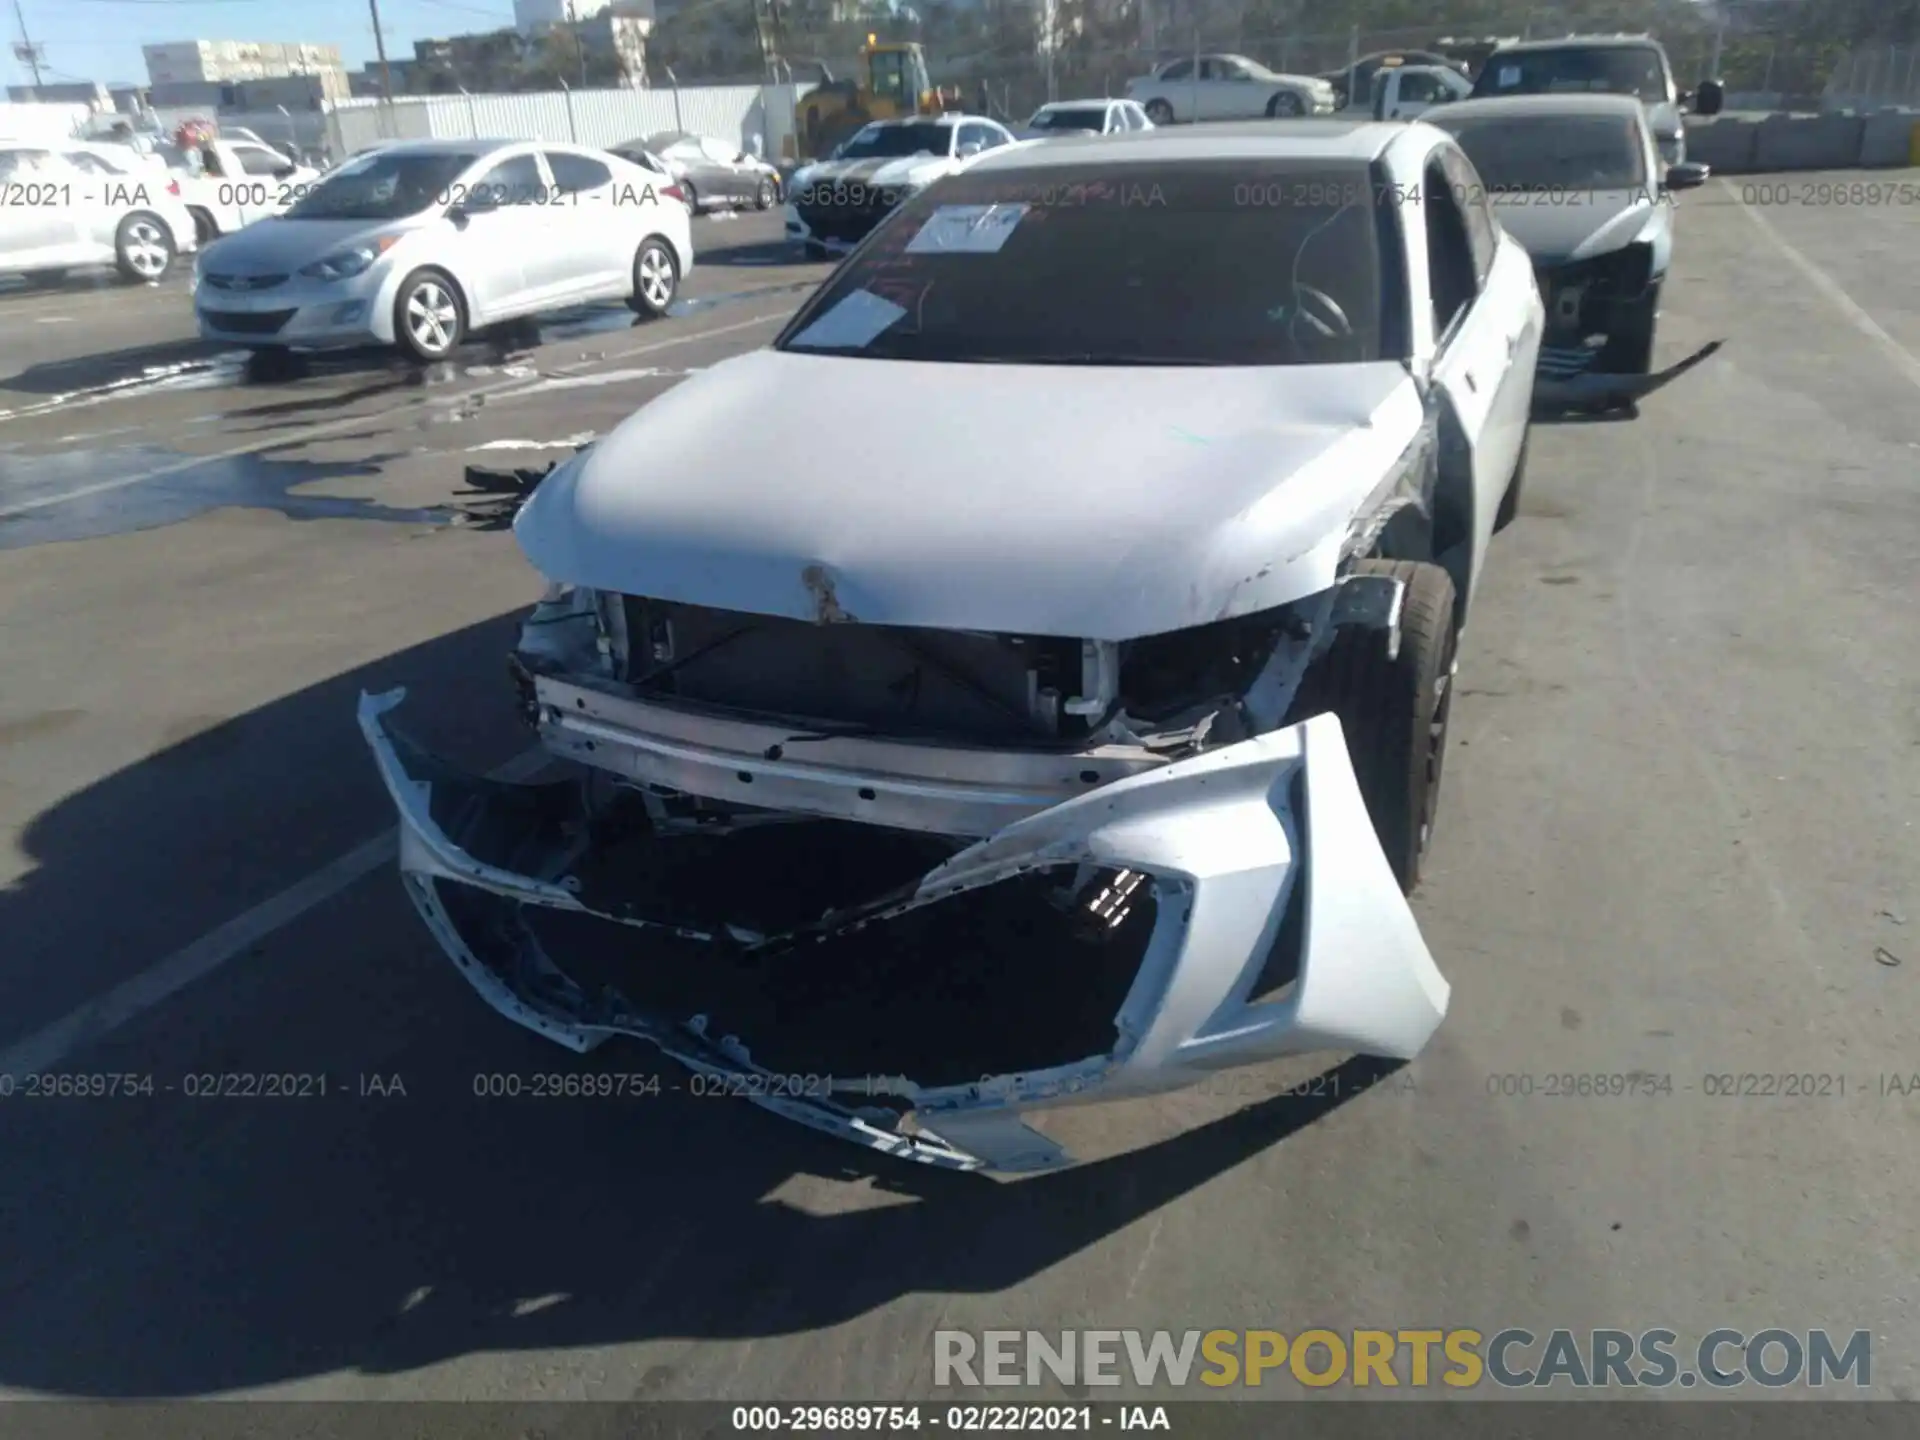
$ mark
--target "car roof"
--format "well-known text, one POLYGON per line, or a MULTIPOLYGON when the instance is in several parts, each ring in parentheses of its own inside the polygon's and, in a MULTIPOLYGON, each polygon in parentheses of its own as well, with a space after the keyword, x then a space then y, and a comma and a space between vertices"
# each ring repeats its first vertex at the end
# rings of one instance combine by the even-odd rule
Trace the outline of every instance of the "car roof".
POLYGON ((534 142, 510 138, 478 138, 464 139, 443 138, 384 142, 367 149, 386 155, 455 155, 470 154, 477 158, 511 147, 529 144, 534 142))
POLYGON ((1448 117, 1510 116, 1520 120, 1530 116, 1559 115, 1592 115, 1634 118, 1643 114, 1642 102, 1633 96, 1609 93, 1565 92, 1506 96, 1491 96, 1451 103, 1435 114, 1422 117, 1442 126, 1448 117))
POLYGON ((1593 35, 1572 34, 1554 39, 1527 40, 1503 45, 1493 51, 1489 59, 1510 55, 1573 48, 1646 48, 1663 49, 1659 41, 1650 35, 1597 34, 1593 35))
POLYGON ((1366 120, 1303 120, 1278 125, 1268 121, 1157 128, 1151 131, 1124 132, 1096 140, 1067 139, 1040 145, 986 152, 972 167, 973 173, 1072 165, 1082 156, 1098 155, 1101 164, 1276 158, 1375 161, 1407 129, 1406 125, 1366 120))
POLYGON ((1101 107, 1121 102, 1109 97, 1098 97, 1076 100, 1063 100, 1044 103, 1036 108, 1035 114, 1044 113, 1060 110, 1101 107))

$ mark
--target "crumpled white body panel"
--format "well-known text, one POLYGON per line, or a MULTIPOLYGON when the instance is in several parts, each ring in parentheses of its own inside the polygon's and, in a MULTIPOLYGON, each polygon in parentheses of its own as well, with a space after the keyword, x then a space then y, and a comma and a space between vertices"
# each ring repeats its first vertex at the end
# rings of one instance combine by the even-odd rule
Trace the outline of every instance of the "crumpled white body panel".
MULTIPOLYGON (((1014 821, 926 874, 911 905, 977 889, 1041 866, 1084 863, 1145 873, 1156 887, 1157 919, 1143 961, 1116 1021, 1118 1040, 1112 1052, 1069 1065, 962 1086, 902 1089, 915 1108, 911 1123, 894 1129, 891 1115, 812 1098, 754 1096, 765 1107, 847 1139, 927 1163, 1012 1171, 1057 1167, 1069 1158, 1019 1118, 1034 1109, 1178 1089, 1216 1070, 1302 1052, 1343 1051, 1406 1059, 1419 1054, 1444 1017, 1450 995, 1374 835, 1335 716, 1321 715, 1269 734, 1125 778, 1014 821), (1306 887, 1296 979, 1272 1000, 1249 1001, 1274 946, 1295 884, 1306 887)), ((649 1040, 683 1063, 716 1074, 756 1071, 745 1046, 706 1038, 703 1019, 598 1013, 582 993, 576 1007, 565 995, 564 976, 531 989, 514 985, 477 959, 437 898, 439 885, 458 882, 519 904, 585 910, 566 878, 540 879, 480 863, 451 840, 429 811, 433 782, 412 775, 385 718, 405 693, 361 697, 359 721, 400 814, 402 868, 414 903, 456 963, 489 1003, 519 1023, 581 1051, 617 1033, 649 1040)))

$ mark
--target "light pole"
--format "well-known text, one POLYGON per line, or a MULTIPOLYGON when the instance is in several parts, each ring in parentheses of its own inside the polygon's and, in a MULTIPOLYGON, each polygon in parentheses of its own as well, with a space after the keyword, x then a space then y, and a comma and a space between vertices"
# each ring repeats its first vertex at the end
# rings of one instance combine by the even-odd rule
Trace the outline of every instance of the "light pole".
POLYGON ((579 82, 584 86, 587 81, 587 73, 583 39, 575 13, 574 0, 566 0, 566 12, 569 31, 572 37, 576 54, 579 82))
POLYGON ((369 0, 377 57, 380 65, 383 97, 390 112, 392 103, 391 75, 386 53, 378 9, 378 0, 369 0))
POLYGON ((14 7, 21 37, 21 43, 16 49, 16 55, 28 65, 32 72, 36 93, 43 83, 39 47, 34 44, 29 35, 20 0, 14 0, 14 7))

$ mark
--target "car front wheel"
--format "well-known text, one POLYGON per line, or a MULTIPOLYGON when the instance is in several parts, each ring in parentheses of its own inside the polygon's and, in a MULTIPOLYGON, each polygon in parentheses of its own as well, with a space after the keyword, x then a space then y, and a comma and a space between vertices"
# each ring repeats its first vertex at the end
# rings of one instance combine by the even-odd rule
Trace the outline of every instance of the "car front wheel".
POLYGON ((770 209, 776 201, 775 187, 771 179, 762 178, 756 190, 755 200, 756 208, 763 211, 770 209))
POLYGON ((635 312, 652 319, 667 314, 677 291, 678 274, 677 263, 665 244, 660 239, 650 239, 643 243, 636 255, 633 269, 634 289, 628 303, 635 312))
POLYGON ((1328 711, 1340 717, 1353 769, 1383 850, 1404 892, 1411 893, 1418 884, 1435 817, 1447 740, 1455 656, 1455 590, 1449 573, 1435 564, 1370 559, 1356 562, 1353 573, 1394 577, 1404 585, 1398 653, 1389 654, 1387 633, 1376 629, 1344 626, 1303 678, 1289 718, 1297 720, 1328 711))
POLYGON ((1278 118, 1299 117, 1303 112, 1303 107, 1299 98, 1290 92, 1275 94, 1269 101, 1265 112, 1268 118, 1278 118))
POLYGON ((176 254, 174 240, 167 226, 159 217, 147 212, 134 212, 123 219, 117 228, 115 240, 116 265, 122 276, 136 283, 153 283, 163 278, 173 266, 176 254))
POLYGON ((395 302, 394 325, 396 339, 404 351, 418 361, 429 363, 446 358, 463 340, 467 323, 462 298, 450 278, 439 271, 423 270, 410 275, 400 286, 395 302))

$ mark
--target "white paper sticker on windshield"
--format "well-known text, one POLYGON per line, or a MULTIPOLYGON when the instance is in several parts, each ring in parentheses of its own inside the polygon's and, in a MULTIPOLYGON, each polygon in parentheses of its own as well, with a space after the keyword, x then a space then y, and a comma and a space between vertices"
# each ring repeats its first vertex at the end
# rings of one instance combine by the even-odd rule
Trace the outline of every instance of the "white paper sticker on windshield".
POLYGON ((906 247, 908 254, 947 253, 994 253, 1003 248, 1014 229, 1032 207, 1022 204, 965 205, 942 206, 933 213, 906 247))
POLYGON ((1497 83, 1501 88, 1511 87, 1519 84, 1521 79, 1521 69, 1516 66, 1504 66, 1499 69, 1497 77, 1497 83))
POLYGON ((788 343, 793 346, 804 348, 859 348, 865 346, 906 315, 906 310, 864 290, 857 290, 845 297, 788 343))

